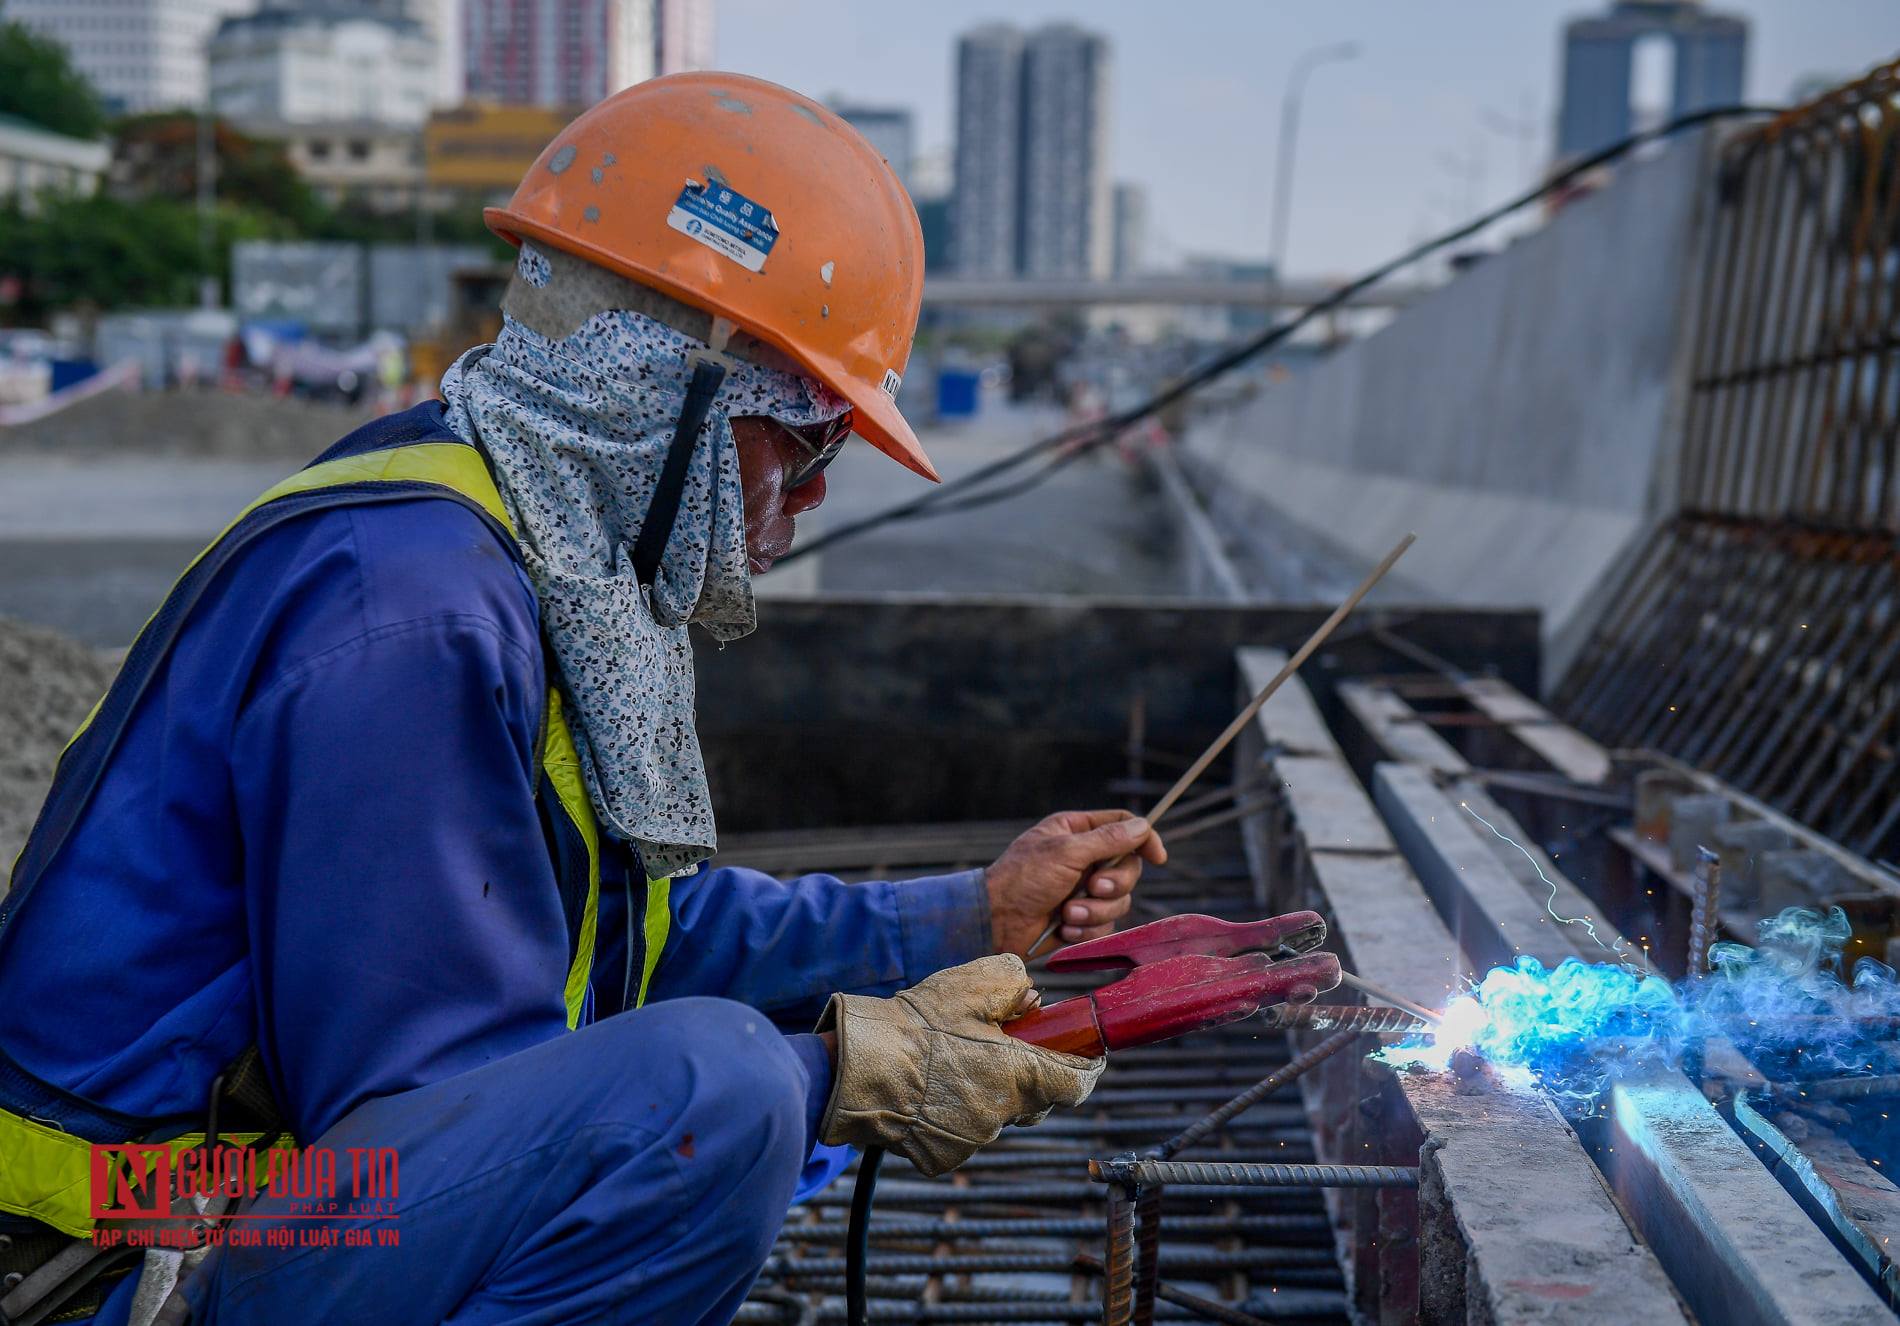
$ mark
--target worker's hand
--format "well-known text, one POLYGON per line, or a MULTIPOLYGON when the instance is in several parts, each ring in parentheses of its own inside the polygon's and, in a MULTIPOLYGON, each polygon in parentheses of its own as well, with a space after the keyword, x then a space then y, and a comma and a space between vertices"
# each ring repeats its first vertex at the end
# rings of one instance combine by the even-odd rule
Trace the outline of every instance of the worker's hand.
POLYGON ((1143 821, 1125 810, 1064 811, 1049 816, 1017 838, 986 872, 995 950, 1024 957, 1061 907, 1059 938, 1067 944, 1106 935, 1131 906, 1130 896, 1145 862, 1161 865, 1168 856, 1159 836, 1143 821), (1084 896, 1069 902, 1085 879, 1084 896))
POLYGON ((941 971, 890 999, 834 994, 818 1029, 837 1033, 837 1062, 833 1094, 821 1126, 821 1141, 834 1145, 881 1146, 905 1156, 923 1174, 934 1176, 955 1168, 1008 1125, 1039 1122, 1055 1104, 1074 1105, 1089 1096, 1104 1062, 1049 1050, 1007 1037, 997 1024, 1034 1010, 1039 1001, 1019 957, 999 954, 941 971))

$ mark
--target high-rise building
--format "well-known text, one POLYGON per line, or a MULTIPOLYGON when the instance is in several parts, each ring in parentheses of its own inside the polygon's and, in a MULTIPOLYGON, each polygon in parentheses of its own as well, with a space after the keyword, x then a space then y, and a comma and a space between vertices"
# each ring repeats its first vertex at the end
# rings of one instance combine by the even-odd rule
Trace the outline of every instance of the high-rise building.
POLYGON ((958 44, 956 181, 951 218, 956 270, 969 276, 1106 277, 1113 259, 1112 215, 1107 164, 1108 45, 1104 38, 1069 24, 1054 24, 1026 34, 1008 25, 990 25, 965 34, 958 44))
POLYGON ((1023 276, 1042 278, 1104 278, 1112 262, 1110 183, 1106 167, 1108 45, 1104 38, 1069 24, 1055 24, 1032 33, 1024 45, 1023 64, 1021 176, 1018 188, 1019 270, 1023 276))
POLYGON ((831 109, 860 133, 889 165, 907 191, 915 193, 913 177, 914 125, 911 110, 900 107, 873 107, 833 102, 831 109))
POLYGON ((956 61, 957 117, 955 188, 951 206, 951 231, 954 269, 964 275, 991 277, 1011 276, 1017 271, 1017 193, 1020 171, 1022 63, 1023 38, 1019 30, 1007 25, 988 25, 964 34, 958 41, 956 61))
POLYGON ((265 125, 354 123, 366 126, 422 127, 436 98, 438 69, 436 45, 421 24, 396 12, 363 5, 280 5, 224 20, 207 44, 211 105, 222 118, 265 125))
POLYGON ((132 113, 203 105, 207 89, 206 42, 223 18, 255 9, 255 0, 76 0, 7 0, 2 15, 64 45, 78 70, 87 77, 113 111, 132 113))
POLYGON ((441 106, 457 105, 464 97, 464 80, 462 0, 382 0, 401 11, 400 16, 409 18, 420 24, 432 39, 437 50, 437 72, 434 104, 441 106))
POLYGON ((715 21, 713 0, 655 0, 652 24, 654 56, 652 74, 660 75, 712 68, 714 63, 715 21))
POLYGON ((462 54, 464 94, 471 100, 551 107, 582 107, 656 74, 707 67, 712 63, 713 0, 462 0, 462 54))
POLYGON ((1557 152, 1560 160, 1586 155, 1627 137, 1633 129, 1632 74, 1637 44, 1646 40, 1666 39, 1673 47, 1673 74, 1669 113, 1672 118, 1720 105, 1737 104, 1742 98, 1748 29, 1746 19, 1707 11, 1695 0, 1619 0, 1606 15, 1573 20, 1565 28, 1562 105, 1559 118, 1557 152))
POLYGON ((1119 182, 1114 185, 1112 196, 1113 230, 1113 246, 1112 274, 1117 280, 1138 275, 1147 267, 1148 196, 1145 187, 1135 183, 1119 182))

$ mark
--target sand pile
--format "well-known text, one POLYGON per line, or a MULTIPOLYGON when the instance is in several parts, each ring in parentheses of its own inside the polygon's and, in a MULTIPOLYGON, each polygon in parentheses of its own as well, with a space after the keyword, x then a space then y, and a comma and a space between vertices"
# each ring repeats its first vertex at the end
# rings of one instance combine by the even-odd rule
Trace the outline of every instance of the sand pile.
POLYGON ((110 682, 115 668, 97 652, 54 632, 0 618, 0 889, 26 837, 50 781, 57 756, 110 682))

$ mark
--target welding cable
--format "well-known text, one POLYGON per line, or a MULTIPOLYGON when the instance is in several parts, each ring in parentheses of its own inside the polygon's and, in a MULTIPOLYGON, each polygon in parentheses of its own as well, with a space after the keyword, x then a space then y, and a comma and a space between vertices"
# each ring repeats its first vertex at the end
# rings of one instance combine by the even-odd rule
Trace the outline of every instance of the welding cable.
POLYGON ((1786 107, 1734 105, 1700 110, 1630 135, 1573 163, 1539 185, 1453 229, 1413 247, 1339 287, 1292 317, 1226 350, 1146 400, 1117 413, 1070 426, 903 503, 832 528, 776 560, 779 567, 837 543, 896 522, 967 510, 1020 495, 1081 454, 1113 441, 1134 424, 1154 416, 1292 336, 1297 331, 1413 263, 1472 236, 1516 212, 1568 187, 1581 177, 1648 144, 1715 121, 1784 114, 1786 107), (1043 455, 1073 447, 1030 480, 988 489, 981 487, 1043 455))
POLYGON ((854 1186, 845 1245, 845 1290, 848 1326, 865 1326, 867 1318, 867 1297, 866 1278, 868 1258, 870 1214, 878 1175, 885 1153, 884 1148, 872 1146, 863 1150, 854 1186))

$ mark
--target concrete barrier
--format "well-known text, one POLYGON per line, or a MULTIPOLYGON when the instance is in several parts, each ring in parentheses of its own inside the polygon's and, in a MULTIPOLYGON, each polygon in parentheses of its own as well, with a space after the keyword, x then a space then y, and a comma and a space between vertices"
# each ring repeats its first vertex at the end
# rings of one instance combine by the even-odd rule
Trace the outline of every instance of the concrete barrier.
POLYGON ((1683 334, 1709 143, 1699 135, 1626 167, 1611 183, 1402 313, 1378 333, 1343 348, 1243 405, 1197 422, 1187 438, 1188 469, 1218 526, 1244 548, 1242 532, 1268 510, 1331 539, 1343 552, 1370 561, 1407 528, 1421 535, 1405 567, 1412 583, 1441 602, 1539 607, 1545 613, 1550 677, 1565 667, 1593 587, 1644 530, 1661 502, 1656 482, 1681 395, 1683 334))

